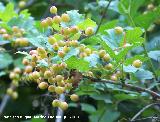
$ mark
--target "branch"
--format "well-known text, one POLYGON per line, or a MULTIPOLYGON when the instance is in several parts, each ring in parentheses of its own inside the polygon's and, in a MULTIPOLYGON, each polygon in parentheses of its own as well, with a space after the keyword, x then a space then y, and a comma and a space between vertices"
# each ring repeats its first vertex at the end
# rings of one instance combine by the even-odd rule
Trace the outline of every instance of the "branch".
POLYGON ((160 94, 157 93, 151 90, 137 86, 135 86, 131 84, 124 83, 118 82, 113 81, 104 79, 99 79, 87 76, 83 76, 83 77, 91 80, 95 82, 103 82, 117 85, 120 85, 124 87, 133 89, 139 92, 146 92, 150 94, 155 98, 159 98, 160 100, 160 94))
POLYGON ((109 0, 109 2, 106 7, 104 12, 103 13, 99 23, 95 33, 96 35, 97 33, 98 32, 101 25, 106 14, 112 0, 109 0))
POLYGON ((5 95, 2 100, 2 101, 0 105, 0 116, 1 116, 3 112, 6 105, 10 98, 10 96, 6 95, 5 95))
POLYGON ((150 104, 141 109, 130 121, 132 122, 142 113, 147 109, 155 105, 160 105, 160 103, 154 103, 150 104))

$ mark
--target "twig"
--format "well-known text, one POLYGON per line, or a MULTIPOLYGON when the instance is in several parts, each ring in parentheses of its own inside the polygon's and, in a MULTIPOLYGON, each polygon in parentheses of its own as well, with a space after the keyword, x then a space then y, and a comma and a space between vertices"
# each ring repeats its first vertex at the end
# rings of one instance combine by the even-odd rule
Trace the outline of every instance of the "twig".
POLYGON ((95 34, 97 34, 97 32, 98 32, 101 25, 106 14, 112 0, 109 0, 109 2, 104 10, 105 10, 102 15, 100 21, 96 30, 95 34))
POLYGON ((146 92, 150 94, 155 98, 159 98, 160 100, 160 94, 157 93, 153 91, 146 88, 144 88, 130 84, 126 83, 117 82, 109 80, 103 79, 99 79, 87 76, 83 76, 83 77, 91 80, 95 82, 103 82, 117 85, 120 85, 124 87, 133 89, 139 92, 146 92))
MULTIPOLYGON (((56 119, 55 122, 62 122, 63 116, 64 113, 62 109, 58 108, 57 111, 56 119)), ((65 95, 63 94, 61 94, 59 98, 60 101, 65 101, 65 95)))
POLYGON ((142 113, 147 109, 155 105, 160 105, 160 103, 154 103, 150 104, 141 109, 130 121, 132 122, 142 113))
POLYGON ((0 116, 2 116, 2 114, 6 105, 8 102, 10 98, 10 96, 9 95, 5 95, 2 100, 1 104, 0 105, 0 116))

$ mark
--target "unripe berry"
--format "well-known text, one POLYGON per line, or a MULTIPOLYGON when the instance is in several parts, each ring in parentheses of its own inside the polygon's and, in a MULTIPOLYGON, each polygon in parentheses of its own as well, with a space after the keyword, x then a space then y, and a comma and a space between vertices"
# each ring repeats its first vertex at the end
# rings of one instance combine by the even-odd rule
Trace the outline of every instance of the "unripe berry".
POLYGON ((46 54, 46 52, 44 48, 40 47, 38 47, 37 50, 38 54, 46 54))
POLYGON ((86 48, 85 51, 86 54, 89 55, 92 53, 91 49, 90 48, 86 48))
POLYGON ((148 10, 153 10, 155 8, 153 4, 149 4, 147 7, 148 10))
POLYGON ((36 71, 35 70, 32 74, 33 79, 37 79, 40 78, 40 73, 36 71))
POLYGON ((123 32, 123 28, 118 26, 119 27, 115 27, 114 30, 116 34, 122 34, 123 32))
POLYGON ((18 5, 20 9, 21 8, 24 8, 26 6, 26 2, 24 1, 20 1, 18 5))
POLYGON ((54 92, 55 90, 55 86, 54 85, 50 85, 48 88, 49 93, 50 92, 54 92))
POLYGON ((68 108, 68 104, 65 102, 60 102, 60 103, 59 107, 63 110, 67 110, 68 108))
POLYGON ((77 33, 79 30, 80 29, 76 26, 74 26, 70 28, 70 32, 73 33, 77 33))
POLYGON ((63 87, 64 87, 65 90, 65 82, 64 81, 60 81, 56 83, 58 84, 56 85, 63 87))
POLYGON ((75 94, 72 94, 70 97, 71 100, 75 102, 79 100, 79 96, 75 94))
POLYGON ((49 70, 48 70, 44 72, 44 77, 47 79, 51 77, 52 77, 52 72, 49 70))
POLYGON ((53 36, 49 36, 48 38, 48 42, 52 45, 56 42, 57 42, 56 38, 53 36))
POLYGON ((28 65, 29 64, 29 60, 25 58, 24 58, 22 62, 24 65, 28 65))
POLYGON ((27 38, 16 38, 20 40, 18 40, 19 42, 19 46, 20 46, 24 47, 29 45, 29 42, 27 38))
POLYGON ((37 54, 33 54, 31 57, 32 61, 36 62, 38 59, 38 55, 37 54))
POLYGON ((99 53, 99 57, 102 58, 105 56, 106 52, 105 50, 100 50, 99 53))
POLYGON ((107 62, 111 59, 110 58, 109 54, 105 54, 103 58, 104 61, 107 62))
POLYGON ((65 90, 64 87, 61 87, 59 86, 55 88, 55 92, 58 94, 60 94, 64 93, 65 90))
POLYGON ((83 44, 81 44, 79 48, 79 49, 82 53, 85 49, 87 47, 83 44))
POLYGON ((9 75, 10 79, 19 79, 19 75, 14 72, 11 72, 9 75))
POLYGON ((11 96, 12 92, 13 94, 13 89, 12 88, 8 88, 7 90, 7 94, 11 96))
POLYGON ((58 51, 59 47, 60 46, 56 43, 54 44, 53 45, 53 49, 56 51, 58 51))
POLYGON ((20 31, 18 27, 17 26, 13 26, 12 29, 13 32, 16 33, 20 31))
POLYGON ((64 62, 63 61, 60 65, 61 68, 63 69, 67 68, 67 64, 64 62))
POLYGON ((11 96, 13 99, 17 99, 18 97, 18 93, 14 91, 11 95, 11 96))
POLYGON ((56 82, 56 79, 51 77, 51 78, 48 79, 48 81, 51 85, 52 84, 56 82))
POLYGON ((88 55, 84 52, 83 52, 79 54, 79 57, 82 58, 86 57, 88 55))
POLYGON ((109 64, 105 65, 105 69, 110 70, 114 67, 113 66, 110 62, 109 64))
POLYGON ((65 29, 64 27, 61 31, 63 35, 69 35, 70 33, 70 28, 66 27, 65 29))
POLYGON ((56 43, 61 47, 65 46, 65 42, 61 40, 56 43))
POLYGON ((14 68, 14 73, 19 74, 21 73, 21 69, 19 67, 15 67, 17 68, 14 68))
POLYGON ((78 45, 78 41, 76 40, 72 40, 71 42, 71 46, 77 47, 78 45))
POLYGON ((58 55, 61 59, 62 58, 65 56, 65 53, 62 51, 58 51, 58 55))
POLYGON ((85 34, 88 36, 92 35, 94 33, 94 29, 92 27, 88 27, 85 31, 85 34))
POLYGON ((133 61, 132 65, 137 68, 140 68, 142 64, 143 63, 139 60, 134 60, 136 61, 133 61))
POLYGON ((67 53, 70 49, 68 46, 64 46, 63 48, 63 52, 67 53))
POLYGON ((53 23, 53 21, 51 17, 47 17, 46 19, 47 25, 51 26, 53 23))
POLYGON ((31 73, 33 69, 33 67, 29 65, 25 67, 25 72, 27 73, 31 73))
POLYGON ((39 83, 38 87, 41 89, 46 89, 48 87, 48 83, 44 82, 40 82, 42 83, 39 83))
POLYGON ((118 80, 116 75, 112 75, 110 78, 111 80, 116 81, 118 80))
POLYGON ((50 13, 52 14, 56 14, 57 12, 57 8, 54 6, 53 5, 50 9, 50 13))
POLYGON ((58 16, 54 16, 53 18, 53 22, 57 24, 59 24, 61 21, 61 17, 57 15, 58 16))
POLYGON ((63 22, 69 22, 70 20, 70 19, 69 15, 64 13, 64 14, 61 15, 61 18, 63 22))
POLYGON ((52 105, 54 107, 58 107, 60 105, 60 101, 56 99, 57 100, 53 100, 52 105))
POLYGON ((65 79, 64 78, 62 75, 57 75, 56 78, 55 78, 57 82, 59 82, 65 79))

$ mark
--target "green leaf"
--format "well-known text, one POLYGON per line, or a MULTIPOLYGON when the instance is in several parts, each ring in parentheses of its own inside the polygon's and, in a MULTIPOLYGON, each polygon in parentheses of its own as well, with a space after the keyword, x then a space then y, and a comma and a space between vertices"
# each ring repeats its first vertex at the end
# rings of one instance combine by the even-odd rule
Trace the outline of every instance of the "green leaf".
POLYGON ((38 60, 37 63, 38 63, 37 66, 40 67, 48 67, 48 64, 46 60, 42 59, 43 60, 38 60))
MULTIPOLYGON (((33 118, 32 117, 31 122, 46 122, 46 120, 42 118, 38 117, 40 118, 33 118)), ((37 115, 37 116, 41 116, 39 115, 37 115)), ((35 115, 35 116, 36 116, 36 115, 35 115)))
POLYGON ((24 68, 24 65, 22 63, 23 58, 20 57, 20 58, 15 59, 14 62, 13 62, 15 67, 24 68))
POLYGON ((57 41, 63 40, 64 38, 64 36, 60 34, 54 34, 54 38, 55 37, 57 41))
POLYGON ((83 103, 81 103, 82 112, 83 111, 84 111, 90 114, 96 111, 95 107, 89 104, 83 103))
POLYGON ((0 65, 0 69, 6 68, 8 66, 13 62, 12 56, 7 53, 0 53, 0 63, 1 61, 0 65))
POLYGON ((119 101, 128 100, 137 99, 139 96, 136 94, 128 94, 120 93, 122 94, 117 94, 113 96, 119 101))
POLYGON ((3 21, 7 22, 12 18, 17 16, 16 12, 14 10, 14 4, 10 2, 9 5, 8 3, 4 11, 0 12, 0 19, 3 21))
POLYGON ((140 70, 135 73, 135 77, 139 79, 140 80, 153 79, 154 77, 152 72, 145 70, 142 69, 140 70))
POLYGON ((137 27, 135 28, 134 28, 130 30, 129 29, 126 33, 126 39, 127 43, 134 44, 139 46, 144 42, 144 38, 141 37, 143 33, 143 30, 141 28, 137 27))
POLYGON ((7 73, 3 71, 0 71, 0 77, 6 75, 7 73))
POLYGON ((94 67, 98 64, 101 63, 101 62, 98 55, 96 54, 91 54, 91 55, 84 58, 84 60, 88 61, 90 63, 90 67, 94 67))
POLYGON ((87 18, 87 19, 77 25, 79 28, 79 29, 84 30, 88 28, 86 27, 94 27, 92 28, 96 27, 96 22, 95 22, 89 18, 87 18))
POLYGON ((134 18, 134 21, 136 25, 142 27, 146 29, 148 29, 151 24, 157 19, 160 17, 160 6, 157 7, 157 8, 152 11, 147 12, 146 14, 140 15, 134 18))
POLYGON ((88 71, 90 69, 89 66, 89 62, 85 61, 84 59, 80 59, 74 56, 71 57, 65 61, 69 69, 76 69, 82 71, 88 71))
POLYGON ((104 103, 112 103, 111 96, 107 94, 94 94, 89 97, 91 97, 96 100, 102 100, 106 102, 104 103))
POLYGON ((88 45, 95 45, 99 43, 100 42, 100 38, 98 36, 94 35, 94 36, 89 37, 81 40, 81 43, 88 45))
POLYGON ((64 61, 68 59, 73 56, 77 56, 79 54, 79 50, 76 48, 70 48, 70 51, 67 53, 63 59, 64 59, 64 61))
POLYGON ((127 66, 123 66, 124 72, 133 73, 134 73, 139 69, 134 67, 134 66, 129 65, 127 66))
POLYGON ((160 51, 158 50, 154 51, 151 51, 148 53, 149 57, 156 61, 160 62, 160 51))

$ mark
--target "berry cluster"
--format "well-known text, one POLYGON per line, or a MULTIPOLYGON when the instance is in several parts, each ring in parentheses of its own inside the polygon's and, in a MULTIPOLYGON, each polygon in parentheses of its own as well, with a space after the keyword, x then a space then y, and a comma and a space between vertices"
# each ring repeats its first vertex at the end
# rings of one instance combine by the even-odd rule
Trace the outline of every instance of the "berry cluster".
POLYGON ((7 31, 6 29, 2 28, 0 30, 0 37, 1 35, 4 40, 9 40, 13 45, 14 46, 18 47, 16 46, 24 47, 29 45, 29 43, 28 39, 24 37, 25 31, 23 28, 20 28, 16 26, 13 26, 12 29, 7 31))

